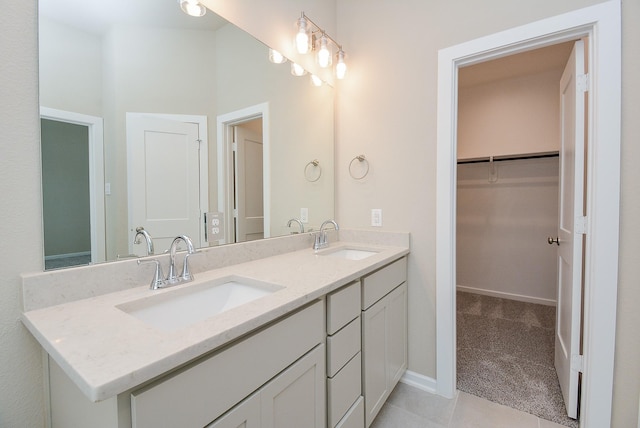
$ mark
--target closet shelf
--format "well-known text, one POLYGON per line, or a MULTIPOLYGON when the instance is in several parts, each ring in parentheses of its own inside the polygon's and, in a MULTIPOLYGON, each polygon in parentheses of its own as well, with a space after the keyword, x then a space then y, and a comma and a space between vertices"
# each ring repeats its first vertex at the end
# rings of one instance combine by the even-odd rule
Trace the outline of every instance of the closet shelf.
POLYGON ((490 162, 492 158, 494 162, 501 161, 519 160, 526 159, 534 159, 545 158, 558 157, 560 153, 556 151, 554 152, 530 153, 524 154, 506 155, 502 156, 484 157, 475 158, 459 159, 457 161, 458 164, 465 164, 490 162))

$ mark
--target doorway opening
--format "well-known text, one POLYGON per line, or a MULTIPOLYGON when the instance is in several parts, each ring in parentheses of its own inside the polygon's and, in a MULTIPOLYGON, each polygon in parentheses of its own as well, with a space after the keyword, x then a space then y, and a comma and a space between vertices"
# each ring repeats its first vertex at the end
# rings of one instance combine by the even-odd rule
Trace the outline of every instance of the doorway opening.
POLYGON ((588 162, 585 195, 587 199, 585 228, 584 315, 583 349, 585 354, 580 394, 580 425, 608 426, 611 417, 614 355, 615 351, 615 324, 619 221, 620 104, 621 94, 619 84, 621 68, 620 2, 610 1, 508 30, 439 51, 438 92, 436 251, 437 384, 435 392, 446 397, 454 397, 456 384, 455 288, 456 284, 455 243, 457 120, 458 71, 460 67, 566 41, 587 37, 590 41, 588 53, 590 77, 587 156, 588 162))
POLYGON ((45 262, 45 270, 103 262, 106 256, 105 241, 104 184, 103 149, 103 124, 101 118, 51 108, 41 107, 40 111, 41 123, 41 143, 43 186, 43 203, 45 262))
POLYGON ((575 43, 570 41, 460 68, 458 81, 457 208, 456 217, 457 389, 568 426, 577 427, 577 422, 568 417, 555 367, 554 349, 556 325, 557 246, 547 244, 547 236, 556 236, 558 228, 559 159, 560 141, 560 82, 575 43))
POLYGON ((215 216, 220 222, 220 234, 216 240, 220 244, 243 242, 270 237, 270 205, 269 116, 268 104, 264 103, 222 115, 217 118, 218 138, 218 211, 215 216))

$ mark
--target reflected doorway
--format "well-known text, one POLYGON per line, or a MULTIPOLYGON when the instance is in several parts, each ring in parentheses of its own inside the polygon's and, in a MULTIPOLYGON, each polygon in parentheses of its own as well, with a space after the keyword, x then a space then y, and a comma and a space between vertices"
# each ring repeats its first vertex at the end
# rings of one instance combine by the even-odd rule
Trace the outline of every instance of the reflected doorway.
POLYGON ((233 148, 234 167, 233 172, 234 194, 234 242, 244 242, 264 238, 264 194, 263 171, 263 146, 262 117, 233 126, 233 133, 234 137, 233 148))
POLYGON ((102 142, 102 118, 42 107, 41 112, 41 142, 43 210, 44 256, 45 270, 90 264, 105 261, 104 206, 104 190, 102 142))
POLYGON ((218 174, 218 212, 214 213, 220 221, 220 231, 216 239, 210 240, 210 245, 243 242, 270 237, 270 176, 269 111, 268 104, 264 103, 218 116, 217 121, 218 136, 217 140, 218 174))

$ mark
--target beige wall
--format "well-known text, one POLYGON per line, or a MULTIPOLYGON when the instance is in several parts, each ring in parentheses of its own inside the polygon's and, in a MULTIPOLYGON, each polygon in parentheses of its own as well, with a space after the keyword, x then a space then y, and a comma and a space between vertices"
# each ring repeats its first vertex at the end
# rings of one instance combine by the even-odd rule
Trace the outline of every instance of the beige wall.
POLYGON ((640 161, 640 29, 637 24, 640 20, 640 2, 633 0, 622 0, 622 123, 620 244, 618 300, 614 388, 613 427, 631 427, 637 425, 639 420, 638 410, 635 402, 640 394, 640 335, 638 331, 640 324, 640 288, 639 284, 640 272, 640 222, 640 171, 638 167, 640 161))
POLYGON ((0 194, 4 200, 0 214, 0 232, 5 244, 0 247, 1 273, 0 284, 0 427, 44 427, 44 413, 42 371, 42 355, 39 346, 19 320, 22 304, 20 273, 43 269, 43 242, 42 233, 39 134, 37 60, 37 42, 36 1, 27 1, 6 9, 0 16, 0 59, 0 155, 0 194))
POLYGON ((460 87, 458 95, 458 143, 457 147, 459 159, 469 159, 493 156, 512 155, 558 151, 559 147, 559 85, 561 73, 555 70, 536 74, 500 80, 478 85, 460 87))
MULTIPOLYGON (((437 53, 440 49, 550 16, 598 3, 594 0, 515 2, 507 0, 490 0, 481 5, 467 0, 427 2, 418 0, 369 2, 362 0, 342 0, 338 2, 338 37, 350 54, 350 78, 339 84, 337 143, 337 217, 342 227, 368 227, 371 208, 383 208, 384 229, 411 231, 412 252, 409 259, 409 369, 433 378, 436 373, 435 301, 436 105, 437 77, 437 53), (359 182, 350 179, 347 170, 348 161, 363 152, 372 165, 368 178, 359 182), (384 31, 373 37, 372 23, 384 23, 384 31)), ((640 231, 637 221, 640 196, 637 164, 640 160, 638 110, 640 71, 638 67, 638 31, 634 23, 640 18, 637 0, 623 3, 623 57, 625 61, 623 75, 623 141, 620 282, 614 398, 614 427, 637 425, 637 402, 640 386, 640 346, 637 333, 639 293, 638 238, 640 231)))
POLYGON ((556 304, 557 257, 555 248, 548 246, 546 236, 556 236, 558 224, 558 157, 537 159, 525 159, 495 162, 497 181, 489 182, 489 163, 459 164, 457 170, 457 227, 456 280, 458 286, 472 288, 466 290, 511 298, 545 304, 556 304))
MULTIPOLYGON (((350 78, 342 84, 337 113, 337 187, 338 219, 343 227, 368 227, 370 208, 383 208, 384 229, 412 231, 412 244, 409 269, 410 293, 410 369, 428 376, 435 376, 435 171, 437 50, 484 35, 599 2, 595 0, 542 1, 525 3, 506 0, 489 0, 480 8, 469 0, 452 2, 339 0, 338 5, 338 37, 350 56, 350 78), (371 171, 365 180, 356 183, 348 176, 347 165, 354 156, 363 152, 371 162, 371 171), (384 32, 376 30, 384 22, 384 32)), ((38 130, 36 2, 20 2, 0 13, 0 56, 3 60, 0 71, 0 194, 12 203, 3 205, 0 232, 7 244, 0 249, 3 271, 0 290, 0 426, 43 427, 43 406, 40 351, 18 319, 21 306, 19 273, 42 269, 42 243, 40 206, 38 130)), ((640 219, 640 143, 640 57, 638 53, 640 2, 624 0, 623 5, 623 62, 622 187, 619 298, 615 374, 613 427, 637 426, 640 383, 639 288, 640 219)))

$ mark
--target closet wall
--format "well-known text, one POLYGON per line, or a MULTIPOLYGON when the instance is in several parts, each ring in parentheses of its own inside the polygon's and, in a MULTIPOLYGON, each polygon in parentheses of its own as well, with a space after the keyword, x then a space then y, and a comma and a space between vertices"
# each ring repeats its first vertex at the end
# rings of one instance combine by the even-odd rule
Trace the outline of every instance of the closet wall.
MULTIPOLYGON (((457 224, 457 283, 460 290, 469 291, 544 304, 556 304, 556 250, 547 243, 547 236, 556 235, 558 212, 558 156, 532 159, 518 159, 492 162, 458 163, 457 224)), ((465 86, 462 79, 459 90, 459 103, 458 154, 459 162, 467 159, 486 159, 490 156, 502 157, 557 152, 559 145, 559 81, 562 69, 553 69, 527 75, 515 76, 465 86)))

